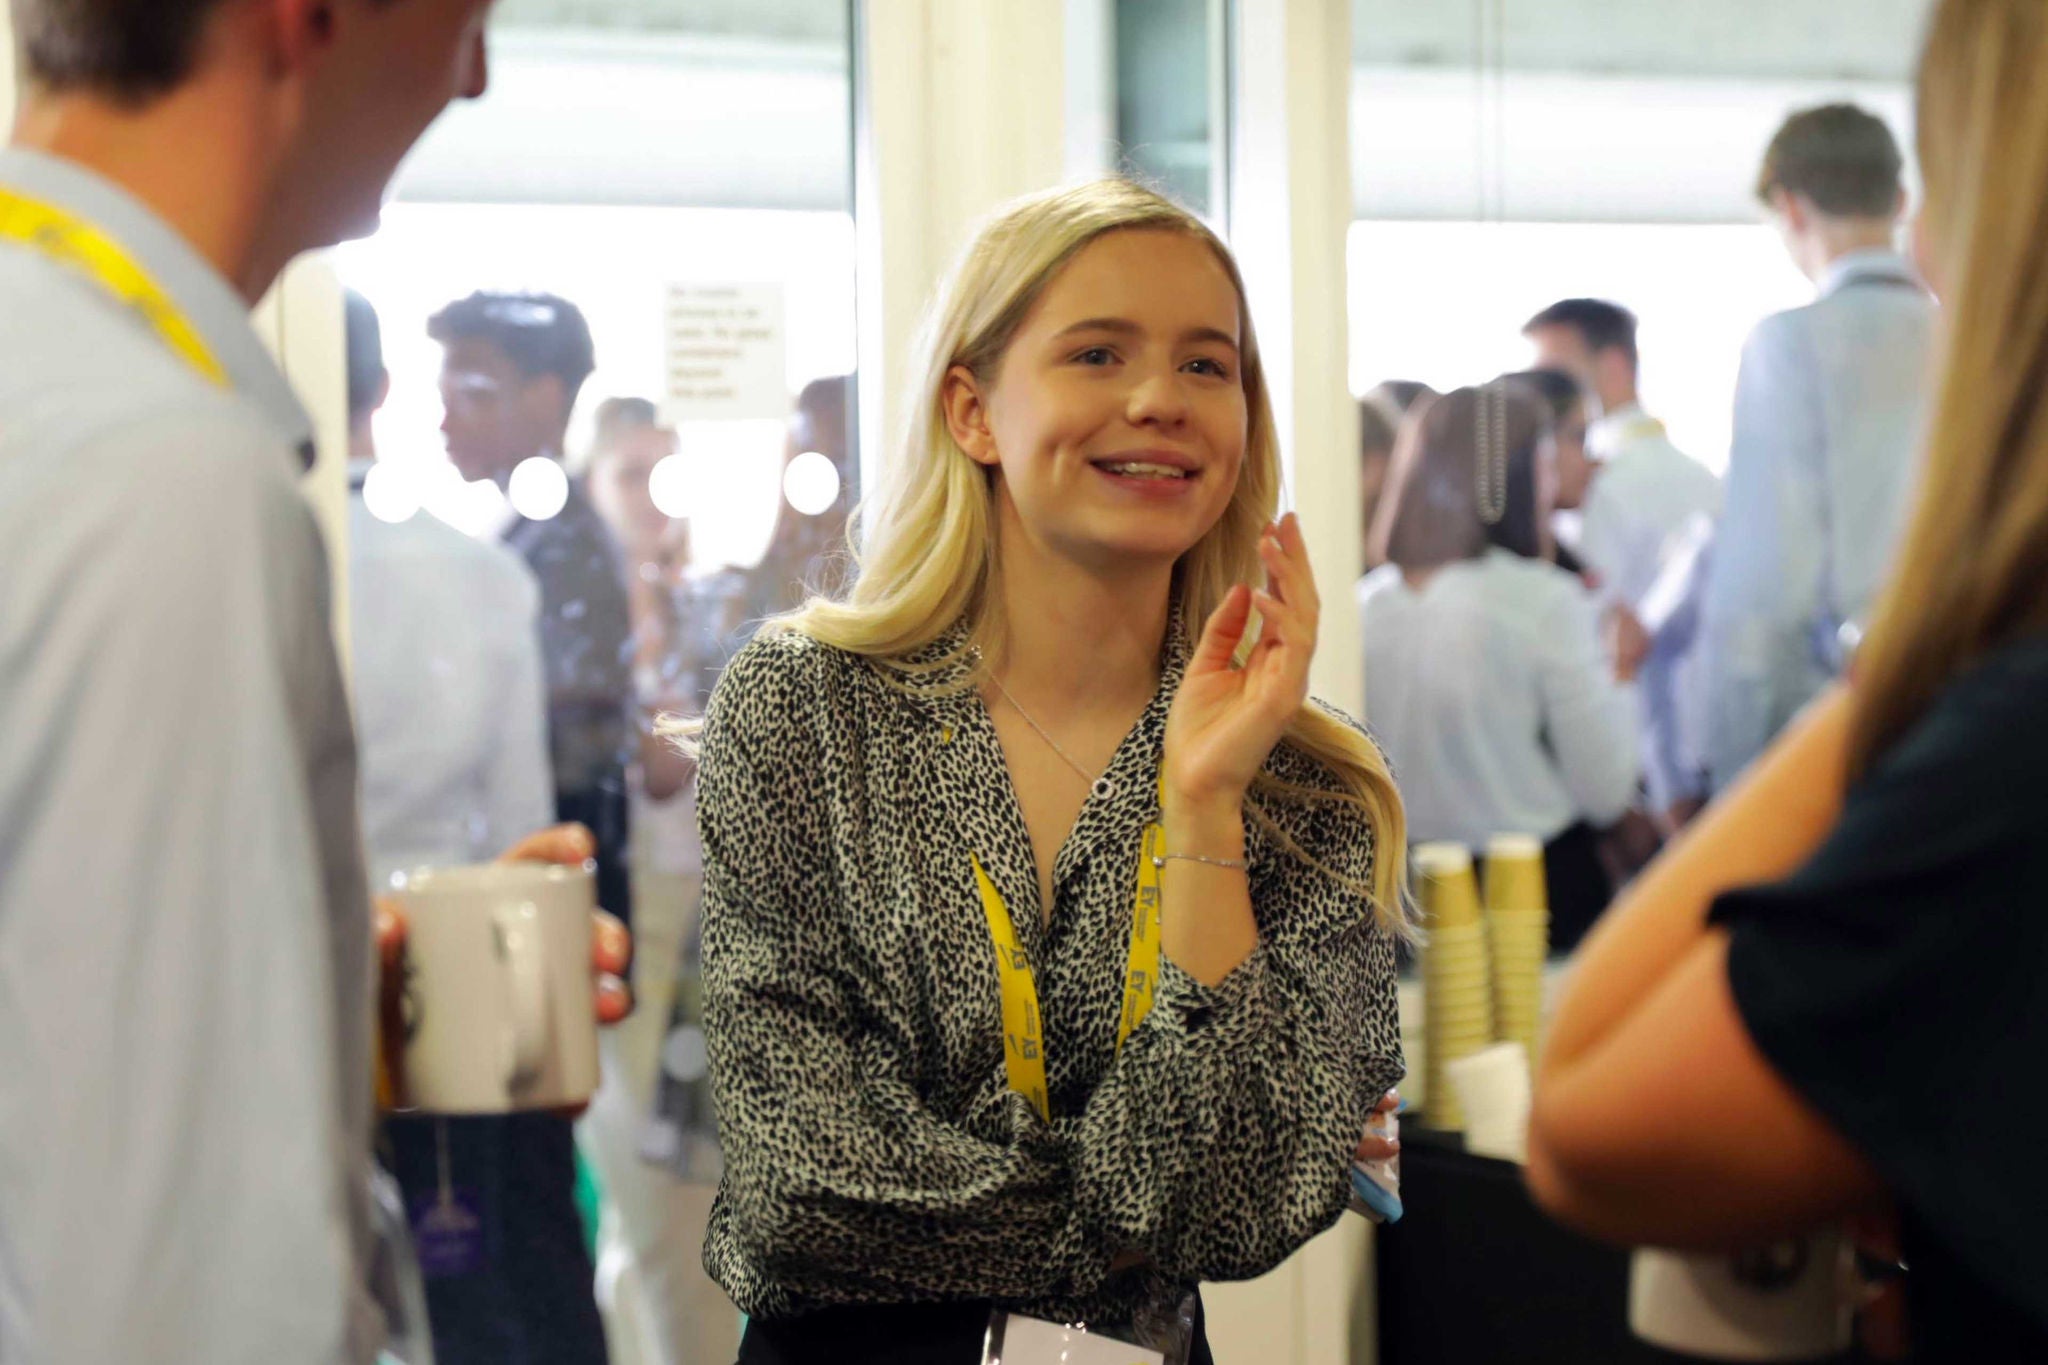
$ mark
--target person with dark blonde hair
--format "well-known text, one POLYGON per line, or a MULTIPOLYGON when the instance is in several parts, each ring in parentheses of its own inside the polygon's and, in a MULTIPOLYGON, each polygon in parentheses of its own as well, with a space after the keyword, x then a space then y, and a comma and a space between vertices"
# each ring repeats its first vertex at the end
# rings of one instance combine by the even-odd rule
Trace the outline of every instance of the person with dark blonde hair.
POLYGON ((1904 544, 1848 683, 1833 686, 1635 887, 1584 948, 1542 1059, 1530 1136, 1529 1184, 1554 1215, 1596 1236, 1641 1244, 1730 1251, 1846 1220, 1895 1231, 1914 1359, 1929 1362, 2048 1360, 2048 1244, 2042 1240, 2039 1140, 2048 1112, 2039 1076, 2048 1047, 2048 920, 2039 912, 2048 837, 2048 473, 2048 294, 2037 287, 2048 264, 2048 19, 2039 0, 1942 0, 1920 61, 1917 124, 1928 197, 1917 256, 1944 303, 1943 355, 1919 494, 1904 544))
POLYGON ((1384 564, 1359 584, 1358 598, 1365 648, 1367 718, 1401 775, 1415 841, 1453 840, 1477 848, 1497 833, 1529 834, 1545 842, 1556 941, 1567 948, 1604 908, 1613 890, 1600 858, 1597 832, 1624 816, 1636 791, 1637 767, 1631 696, 1601 656, 1594 603, 1575 575, 1551 562, 1553 426, 1547 402, 1520 380, 1506 379, 1439 397, 1405 431, 1375 537, 1384 564))

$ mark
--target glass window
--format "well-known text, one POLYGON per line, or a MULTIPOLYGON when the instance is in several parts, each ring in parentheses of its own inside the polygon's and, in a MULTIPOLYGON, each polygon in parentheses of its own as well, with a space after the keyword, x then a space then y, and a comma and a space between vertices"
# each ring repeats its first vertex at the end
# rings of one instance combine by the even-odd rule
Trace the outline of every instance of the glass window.
POLYGON ((1773 232, 1762 224, 1357 222, 1349 233, 1351 388, 1361 394, 1387 379, 1417 380, 1443 391, 1528 365, 1530 345, 1518 334, 1525 320, 1558 299, 1582 295, 1623 301, 1641 317, 1642 390, 1645 407, 1665 420, 1675 444, 1718 472, 1725 469, 1736 368, 1747 332, 1766 314, 1808 301, 1812 288, 1795 272, 1773 232))

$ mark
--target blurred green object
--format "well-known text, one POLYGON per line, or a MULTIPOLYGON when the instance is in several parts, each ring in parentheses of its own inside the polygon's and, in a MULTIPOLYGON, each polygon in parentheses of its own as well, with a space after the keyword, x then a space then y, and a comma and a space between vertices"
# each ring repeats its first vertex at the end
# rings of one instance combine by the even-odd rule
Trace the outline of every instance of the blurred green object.
POLYGON ((574 1200, 582 1220, 586 1250, 594 1265, 596 1260, 603 1191, 595 1170, 587 1160, 579 1144, 576 1150, 574 1200))

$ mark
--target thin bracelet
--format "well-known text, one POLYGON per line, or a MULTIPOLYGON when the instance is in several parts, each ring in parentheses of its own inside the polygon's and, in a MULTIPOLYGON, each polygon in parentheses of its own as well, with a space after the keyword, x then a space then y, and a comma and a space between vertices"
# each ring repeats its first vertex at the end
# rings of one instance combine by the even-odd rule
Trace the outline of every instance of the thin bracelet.
POLYGON ((1184 853, 1167 853, 1163 855, 1155 855, 1152 860, 1156 870, 1163 870, 1169 861, 1185 861, 1249 873, 1250 866, 1248 860, 1219 859, 1184 853))

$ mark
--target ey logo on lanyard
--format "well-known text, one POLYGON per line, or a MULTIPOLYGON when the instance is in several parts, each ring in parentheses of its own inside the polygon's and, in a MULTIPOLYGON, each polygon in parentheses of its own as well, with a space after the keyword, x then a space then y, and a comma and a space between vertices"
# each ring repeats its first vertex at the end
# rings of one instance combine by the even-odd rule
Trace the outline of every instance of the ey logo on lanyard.
MULTIPOLYGON (((1026 1097, 1043 1119, 1050 1121, 1043 1021, 1035 978, 1028 955, 1019 944, 1007 904, 975 854, 970 855, 995 954, 1001 995, 1007 1077, 1011 1088, 1026 1097)), ((1156 819, 1146 827, 1136 875, 1118 1040, 1119 1048, 1144 1019, 1154 1004, 1160 961, 1160 863, 1167 847, 1163 825, 1156 819)))
POLYGON ((107 295, 137 315, 172 352, 208 381, 222 388, 230 386, 227 372, 193 324, 152 277, 117 241, 93 224, 55 207, 0 185, 0 240, 15 242, 92 281, 107 295))

